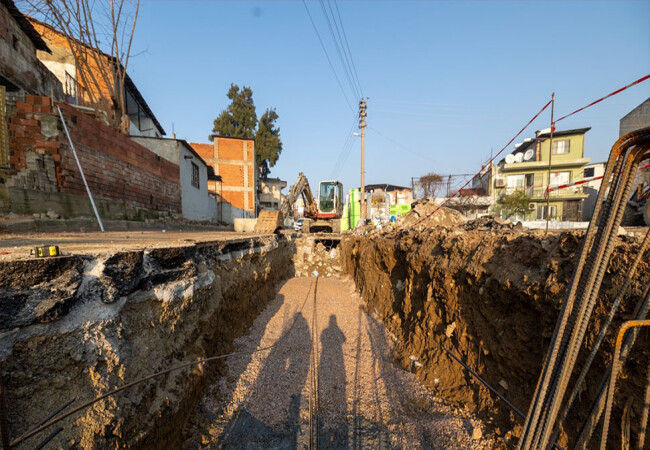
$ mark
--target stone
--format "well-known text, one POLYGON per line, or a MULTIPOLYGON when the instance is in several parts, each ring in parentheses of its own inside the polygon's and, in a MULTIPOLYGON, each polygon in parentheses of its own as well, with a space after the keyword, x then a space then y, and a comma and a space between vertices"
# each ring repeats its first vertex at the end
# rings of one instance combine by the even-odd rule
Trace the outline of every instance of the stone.
POLYGON ((478 440, 482 438, 482 432, 480 428, 480 427, 477 426, 473 428, 472 435, 472 439, 474 440, 478 440))

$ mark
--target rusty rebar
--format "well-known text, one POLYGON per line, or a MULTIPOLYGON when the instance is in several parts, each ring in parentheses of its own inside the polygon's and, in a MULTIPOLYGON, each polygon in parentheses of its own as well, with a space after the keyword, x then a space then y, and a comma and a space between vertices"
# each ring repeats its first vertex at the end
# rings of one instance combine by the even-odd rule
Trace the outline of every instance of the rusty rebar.
POLYGON ((629 329, 650 326, 650 320, 629 320, 631 321, 624 322, 619 330, 616 341, 614 357, 612 364, 609 386, 607 390, 607 398, 604 412, 603 429, 601 440, 600 449, 605 450, 608 434, 609 425, 616 381, 621 365, 621 361, 620 354, 624 336, 629 329))

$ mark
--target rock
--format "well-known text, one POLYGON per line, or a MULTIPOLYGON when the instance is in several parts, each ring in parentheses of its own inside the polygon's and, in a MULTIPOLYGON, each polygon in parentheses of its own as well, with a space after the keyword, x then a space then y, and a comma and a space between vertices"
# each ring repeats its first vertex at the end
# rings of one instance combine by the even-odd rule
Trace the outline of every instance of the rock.
POLYGON ((477 426, 473 428, 472 435, 472 439, 474 440, 478 440, 482 438, 482 432, 480 428, 480 427, 477 426))
POLYGON ((446 328, 445 335, 448 337, 446 338, 451 338, 452 335, 456 328, 456 324, 457 323, 453 322, 447 326, 446 328))

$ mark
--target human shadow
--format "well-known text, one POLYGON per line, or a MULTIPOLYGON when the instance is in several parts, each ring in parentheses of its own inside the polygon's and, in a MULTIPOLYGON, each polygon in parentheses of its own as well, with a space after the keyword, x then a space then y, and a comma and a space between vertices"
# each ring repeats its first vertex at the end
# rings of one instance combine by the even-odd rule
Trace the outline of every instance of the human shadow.
POLYGON ((320 361, 318 366, 319 378, 319 414, 322 418, 319 422, 319 444, 321 448, 348 448, 347 402, 346 391, 346 374, 343 353, 343 344, 346 340, 345 336, 337 324, 336 316, 332 314, 329 318, 329 325, 321 334, 321 342, 320 361))
POLYGON ((302 313, 298 312, 294 316, 294 322, 287 338, 277 342, 268 355, 244 404, 233 416, 229 422, 219 444, 223 448, 253 449, 264 448, 288 449, 297 447, 302 424, 300 416, 303 389, 308 375, 312 341, 308 324, 302 313))

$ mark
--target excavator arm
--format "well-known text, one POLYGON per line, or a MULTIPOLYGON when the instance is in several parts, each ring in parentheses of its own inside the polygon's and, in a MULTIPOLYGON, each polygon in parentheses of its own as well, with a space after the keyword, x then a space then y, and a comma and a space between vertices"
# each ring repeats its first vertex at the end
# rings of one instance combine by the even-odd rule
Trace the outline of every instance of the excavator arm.
POLYGON ((303 173, 299 173, 296 183, 292 185, 288 193, 285 197, 280 207, 280 210, 261 210, 254 231, 260 233, 273 233, 279 231, 283 226, 284 218, 289 216, 293 206, 299 196, 302 196, 305 207, 305 217, 316 217, 317 213, 317 206, 314 200, 313 195, 306 177, 303 173))

